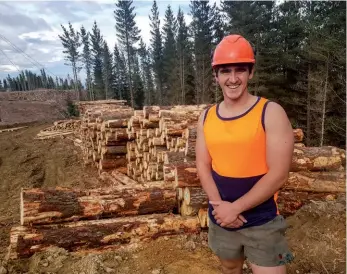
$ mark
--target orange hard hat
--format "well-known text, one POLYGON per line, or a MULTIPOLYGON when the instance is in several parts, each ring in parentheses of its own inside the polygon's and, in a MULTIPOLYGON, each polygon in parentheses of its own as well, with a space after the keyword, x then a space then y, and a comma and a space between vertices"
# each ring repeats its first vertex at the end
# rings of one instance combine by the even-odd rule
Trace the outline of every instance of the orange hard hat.
POLYGON ((213 54, 212 66, 235 63, 255 63, 254 51, 251 45, 243 36, 239 35, 229 35, 224 37, 220 43, 216 47, 213 54))

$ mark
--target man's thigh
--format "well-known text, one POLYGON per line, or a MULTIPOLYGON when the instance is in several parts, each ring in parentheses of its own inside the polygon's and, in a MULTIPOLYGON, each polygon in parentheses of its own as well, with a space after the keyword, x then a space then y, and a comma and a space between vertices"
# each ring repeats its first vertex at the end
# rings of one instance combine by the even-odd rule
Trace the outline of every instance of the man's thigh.
POLYGON ((288 246, 285 236, 285 232, 287 228, 286 220, 280 215, 269 222, 263 225, 240 230, 240 233, 244 235, 244 252, 247 259, 252 265, 252 268, 255 274, 260 274, 264 273, 273 274, 285 274, 285 265, 293 260, 293 256, 288 246))
POLYGON ((210 248, 221 260, 231 261, 233 260, 238 261, 244 259, 244 255, 242 241, 242 235, 235 231, 229 231, 222 228, 215 224, 210 220, 209 221, 208 240, 208 244, 210 248))

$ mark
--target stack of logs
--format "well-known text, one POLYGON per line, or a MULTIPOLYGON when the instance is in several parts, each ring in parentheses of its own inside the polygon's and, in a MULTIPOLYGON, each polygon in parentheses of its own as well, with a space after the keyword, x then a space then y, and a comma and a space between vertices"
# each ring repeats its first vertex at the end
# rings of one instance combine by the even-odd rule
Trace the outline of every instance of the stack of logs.
MULTIPOLYGON (((100 188, 87 190, 63 188, 39 189, 21 189, 21 225, 11 229, 9 259, 27 257, 52 245, 64 248, 70 251, 101 250, 120 247, 124 244, 136 242, 161 236, 185 233, 198 233, 208 226, 207 208, 208 200, 203 190, 196 170, 195 153, 196 125, 201 112, 208 105, 191 106, 145 107, 140 111, 127 107, 124 101, 83 102, 79 106, 82 119, 79 135, 82 141, 85 160, 98 166, 103 184, 100 188)), ((280 192, 278 200, 280 212, 286 216, 292 214, 305 203, 312 199, 334 198, 338 193, 345 192, 345 151, 332 146, 320 147, 306 147, 302 144, 303 132, 297 128, 294 132, 296 144, 289 179, 280 192)))
POLYGON ((74 132, 79 130, 81 126, 81 120, 77 120, 72 119, 68 120, 63 120, 55 121, 52 126, 49 127, 42 130, 36 135, 35 139, 42 139, 40 140, 47 139, 69 135, 74 133, 74 132))
MULTIPOLYGON (((330 146, 320 147, 305 147, 301 142, 303 133, 299 130, 294 130, 295 139, 298 143, 295 147, 291 168, 288 180, 279 192, 277 201, 280 213, 285 216, 292 215, 297 210, 312 199, 335 199, 338 193, 345 193, 346 182, 345 161, 345 150, 330 146)), ((164 180, 167 182, 172 181, 177 190, 178 210, 182 216, 198 216, 202 227, 208 226, 207 218, 208 198, 202 188, 197 172, 195 161, 177 162, 164 165, 164 180)))
POLYGON ((100 175, 104 171, 109 171, 121 167, 126 167, 127 142, 129 141, 127 132, 128 122, 134 114, 134 109, 126 105, 126 101, 122 100, 105 100, 103 101, 79 102, 78 107, 81 118, 81 125, 79 134, 82 144, 83 159, 85 164, 94 164, 99 171, 100 175))
POLYGON ((196 126, 201 112, 209 106, 205 104, 200 105, 184 105, 160 107, 156 106, 145 106, 142 111, 135 111, 134 115, 130 120, 128 126, 128 133, 129 139, 127 151, 127 175, 137 181, 142 182, 157 180, 163 180, 164 176, 164 163, 168 161, 169 156, 173 152, 181 152, 188 156, 195 148, 195 144, 196 126))

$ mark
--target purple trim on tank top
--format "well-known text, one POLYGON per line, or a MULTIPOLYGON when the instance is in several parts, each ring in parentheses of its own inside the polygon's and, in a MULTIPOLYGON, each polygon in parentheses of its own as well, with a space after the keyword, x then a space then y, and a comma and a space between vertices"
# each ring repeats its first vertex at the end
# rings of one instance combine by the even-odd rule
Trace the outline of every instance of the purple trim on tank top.
MULTIPOLYGON (((236 200, 248 192, 265 174, 256 176, 241 178, 226 177, 218 174, 212 169, 212 176, 216 184, 218 190, 223 201, 227 201, 232 202, 236 200)), ((255 207, 242 213, 248 222, 241 227, 236 229, 230 228, 224 228, 231 231, 242 229, 248 227, 256 226, 264 224, 277 216, 277 207, 273 196, 271 198, 255 207)), ((210 218, 212 222, 218 225, 213 215, 212 214, 213 208, 209 203, 208 207, 209 207, 208 213, 210 218)))
POLYGON ((266 108, 268 104, 270 101, 267 101, 264 105, 263 107, 261 119, 262 125, 265 132, 265 114, 266 108))
POLYGON ((208 107, 205 112, 204 116, 203 123, 204 124, 207 117, 207 115, 211 107, 208 107))
POLYGON ((260 100, 260 98, 258 95, 256 102, 245 112, 244 113, 237 116, 231 117, 224 117, 220 116, 219 111, 219 109, 220 103, 217 104, 216 110, 216 114, 218 118, 224 121, 228 121, 237 119, 242 117, 249 113, 257 104, 260 100))

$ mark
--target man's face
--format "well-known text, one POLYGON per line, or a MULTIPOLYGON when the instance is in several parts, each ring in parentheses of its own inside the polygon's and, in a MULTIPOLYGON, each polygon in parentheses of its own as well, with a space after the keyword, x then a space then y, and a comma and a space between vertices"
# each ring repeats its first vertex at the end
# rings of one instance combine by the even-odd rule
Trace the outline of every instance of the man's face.
POLYGON ((243 93, 247 91, 248 80, 252 79, 253 75, 253 69, 251 73, 249 71, 249 66, 246 64, 233 64, 227 65, 221 67, 218 71, 218 75, 216 75, 216 80, 219 84, 223 92, 223 95, 232 100, 240 98, 243 93))

